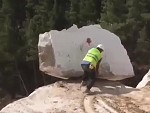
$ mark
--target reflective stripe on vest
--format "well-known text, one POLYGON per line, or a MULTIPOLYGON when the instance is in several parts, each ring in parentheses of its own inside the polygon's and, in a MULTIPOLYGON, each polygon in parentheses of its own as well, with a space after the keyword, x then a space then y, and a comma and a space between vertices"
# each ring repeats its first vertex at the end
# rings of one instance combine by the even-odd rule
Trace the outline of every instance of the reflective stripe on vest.
POLYGON ((94 48, 91 49, 90 49, 84 58, 83 61, 84 61, 92 62, 90 63, 94 65, 95 68, 98 62, 102 57, 102 55, 98 49, 94 48))

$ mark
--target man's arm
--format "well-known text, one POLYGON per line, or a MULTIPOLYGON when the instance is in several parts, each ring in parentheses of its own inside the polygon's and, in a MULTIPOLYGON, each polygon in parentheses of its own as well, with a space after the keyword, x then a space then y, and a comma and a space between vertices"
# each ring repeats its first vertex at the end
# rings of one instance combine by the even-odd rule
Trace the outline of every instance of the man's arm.
POLYGON ((96 67, 96 75, 98 75, 99 71, 98 73, 99 65, 102 59, 100 59, 97 64, 96 67))

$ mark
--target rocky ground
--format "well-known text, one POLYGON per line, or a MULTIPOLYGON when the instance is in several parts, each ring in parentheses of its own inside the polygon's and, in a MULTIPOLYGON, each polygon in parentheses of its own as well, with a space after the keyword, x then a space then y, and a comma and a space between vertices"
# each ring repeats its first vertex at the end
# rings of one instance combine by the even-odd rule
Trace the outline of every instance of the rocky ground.
POLYGON ((57 82, 53 84, 39 88, 32 93, 27 97, 16 101, 8 105, 1 110, 0 113, 150 113, 150 87, 146 86, 146 87, 140 90, 133 88, 125 86, 122 84, 117 82, 103 81, 98 81, 92 89, 92 93, 88 95, 84 94, 85 87, 83 87, 80 91, 79 85, 81 84, 74 82, 76 81, 69 81, 65 82, 57 82))

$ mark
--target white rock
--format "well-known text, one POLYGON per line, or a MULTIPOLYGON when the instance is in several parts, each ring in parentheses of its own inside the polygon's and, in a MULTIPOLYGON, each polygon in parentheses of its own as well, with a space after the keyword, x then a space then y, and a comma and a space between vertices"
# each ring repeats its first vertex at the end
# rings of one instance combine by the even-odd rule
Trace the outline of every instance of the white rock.
POLYGON ((39 35, 39 41, 38 45, 39 53, 39 64, 40 70, 50 75, 62 78, 76 77, 81 76, 83 72, 81 68, 80 63, 89 49, 93 47, 95 47, 100 43, 101 43, 105 46, 104 56, 100 66, 99 71, 100 75, 97 77, 102 78, 103 78, 111 80, 119 80, 127 78, 134 76, 134 72, 129 58, 127 54, 127 52, 121 43, 119 37, 112 33, 107 30, 101 28, 101 26, 97 25, 93 25, 85 26, 79 29, 74 24, 71 28, 60 31, 52 30, 49 32, 44 33, 39 35), (87 38, 90 38, 92 42, 89 44, 86 43, 87 38))
POLYGON ((139 89, 142 88, 147 85, 150 80, 150 69, 148 72, 139 83, 139 84, 135 87, 139 89))
POLYGON ((6 106, 0 110, 0 113, 85 113, 86 110, 87 112, 88 113, 115 113, 116 110, 119 113, 121 112, 126 113, 150 113, 150 92, 149 88, 145 88, 141 90, 137 90, 137 89, 125 86, 122 84, 117 82, 111 81, 106 81, 96 82, 96 87, 92 87, 91 91, 94 94, 90 95, 84 95, 83 90, 79 90, 79 88, 80 84, 76 83, 75 84, 76 80, 74 80, 74 83, 57 82, 53 84, 46 86, 41 87, 37 89, 27 97, 14 101, 6 106), (111 108, 113 104, 114 108, 111 108), (61 86, 63 85, 64 87, 61 86), (119 108, 120 110, 117 109, 119 108), (132 112, 131 110, 132 107, 132 112))

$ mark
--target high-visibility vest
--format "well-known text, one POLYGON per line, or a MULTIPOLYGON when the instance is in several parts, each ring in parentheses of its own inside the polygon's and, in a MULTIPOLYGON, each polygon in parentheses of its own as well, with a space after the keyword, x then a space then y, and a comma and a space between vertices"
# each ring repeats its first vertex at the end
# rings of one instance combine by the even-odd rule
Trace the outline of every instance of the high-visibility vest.
POLYGON ((84 58, 83 61, 87 61, 90 62, 96 69, 96 66, 98 62, 102 57, 102 53, 97 49, 95 48, 91 48, 93 49, 90 49, 84 58))

